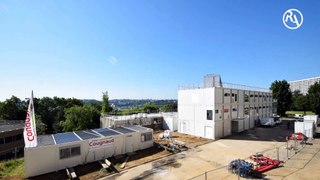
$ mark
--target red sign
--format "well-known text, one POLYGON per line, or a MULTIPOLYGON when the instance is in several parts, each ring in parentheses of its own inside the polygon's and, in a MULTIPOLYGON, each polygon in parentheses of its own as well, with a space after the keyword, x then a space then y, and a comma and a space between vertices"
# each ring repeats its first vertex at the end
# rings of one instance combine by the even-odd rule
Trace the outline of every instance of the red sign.
POLYGON ((228 109, 224 109, 224 113, 226 113, 230 111, 228 109))
POLYGON ((89 143, 89 149, 102 148, 113 144, 114 142, 114 138, 101 138, 103 139, 98 139, 90 140, 89 143))

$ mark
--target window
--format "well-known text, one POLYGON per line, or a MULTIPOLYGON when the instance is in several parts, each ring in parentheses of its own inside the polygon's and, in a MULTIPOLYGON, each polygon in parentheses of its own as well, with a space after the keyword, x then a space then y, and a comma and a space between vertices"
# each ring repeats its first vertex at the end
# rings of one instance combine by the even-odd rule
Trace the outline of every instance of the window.
POLYGON ((151 141, 152 139, 152 133, 150 132, 146 133, 141 134, 141 142, 151 141))
POLYGON ((60 150, 60 159, 63 159, 72 157, 77 156, 81 154, 81 151, 80 146, 74 146, 76 147, 72 147, 62 148, 60 150))
POLYGON ((215 113, 218 114, 219 112, 219 110, 215 110, 215 113))
POLYGON ((244 96, 244 100, 245 102, 249 102, 249 97, 246 93, 244 96))
POLYGON ((18 141, 23 139, 23 135, 21 134, 17 135, 16 136, 16 140, 18 141))
POLYGON ((237 111, 237 109, 235 108, 233 108, 232 111, 237 111))
POLYGON ((255 96, 251 94, 250 97, 253 98, 255 96))
POLYGON ((80 146, 76 146, 78 147, 72 147, 71 150, 71 156, 76 156, 81 154, 80 146))
POLYGON ((4 144, 4 138, 0 138, 0 144, 4 144))
POLYGON ((12 142, 13 141, 12 136, 7 136, 9 137, 5 137, 5 142, 6 144, 12 142))
POLYGON ((249 108, 244 108, 244 114, 247 115, 249 114, 249 108))
POLYGON ((237 94, 235 94, 235 102, 237 102, 237 94))
POLYGON ((71 157, 70 156, 70 148, 66 148, 64 149, 60 149, 60 159, 63 159, 71 157))
POLYGON ((230 96, 230 93, 225 93, 224 96, 226 97, 230 96))
POLYGON ((212 117, 212 110, 207 110, 207 120, 213 120, 212 117))

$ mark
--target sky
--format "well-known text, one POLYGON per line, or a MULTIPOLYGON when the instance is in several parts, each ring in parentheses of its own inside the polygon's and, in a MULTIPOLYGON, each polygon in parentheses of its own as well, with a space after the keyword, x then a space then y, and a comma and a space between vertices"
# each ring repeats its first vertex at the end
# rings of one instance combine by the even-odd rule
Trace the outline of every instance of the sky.
POLYGON ((33 89, 35 97, 59 97, 102 100, 102 92, 109 91, 109 99, 176 99, 178 86, 202 85, 204 74, 220 74, 224 82, 267 88, 276 80, 284 80, 288 81, 320 76, 320 23, 320 0, 172 0, 61 0, 47 1, 0 0, 0 102, 14 95, 22 99, 29 98, 33 89), (300 28, 293 30, 286 28, 282 22, 283 14, 290 8, 299 9, 305 18, 300 28))

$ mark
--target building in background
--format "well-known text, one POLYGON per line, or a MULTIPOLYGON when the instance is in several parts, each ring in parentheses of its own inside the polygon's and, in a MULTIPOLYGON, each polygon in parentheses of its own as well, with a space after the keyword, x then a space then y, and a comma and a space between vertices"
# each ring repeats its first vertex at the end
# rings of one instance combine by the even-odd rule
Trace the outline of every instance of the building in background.
POLYGON ((216 139, 236 133, 247 129, 254 128, 259 119, 271 117, 272 115, 272 94, 269 89, 256 88, 240 85, 222 83, 221 79, 219 75, 206 75, 204 78, 204 87, 180 87, 178 91, 178 131, 184 133, 211 139, 216 139))
POLYGON ((0 161, 10 159, 21 157, 23 156, 24 142, 23 135, 24 121, 10 120, 6 120, 8 121, 0 121, 0 161))
POLYGON ((306 95, 307 94, 309 89, 311 85, 315 84, 316 82, 320 82, 320 77, 315 77, 311 78, 305 79, 293 81, 288 82, 290 85, 290 90, 293 92, 297 90, 298 90, 304 95, 306 95))
POLYGON ((130 115, 117 116, 107 115, 100 117, 100 127, 104 128, 117 127, 129 125, 139 125, 150 128, 154 130, 172 130, 170 131, 178 130, 178 123, 177 112, 168 112, 162 113, 164 112, 160 113, 152 113, 148 114, 146 113, 141 113, 130 115))

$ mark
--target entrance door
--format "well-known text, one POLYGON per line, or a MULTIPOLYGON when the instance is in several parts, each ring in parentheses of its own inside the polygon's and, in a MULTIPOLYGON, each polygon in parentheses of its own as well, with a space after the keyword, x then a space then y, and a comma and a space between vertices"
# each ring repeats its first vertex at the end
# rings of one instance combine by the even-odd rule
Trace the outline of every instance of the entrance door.
POLYGON ((213 139, 213 127, 209 126, 205 126, 205 137, 209 139, 213 139))
POLYGON ((125 145, 126 153, 133 152, 133 146, 134 140, 132 135, 127 135, 125 138, 125 145))
POLYGON ((187 126, 186 122, 181 122, 180 125, 180 132, 185 133, 186 132, 187 126))

